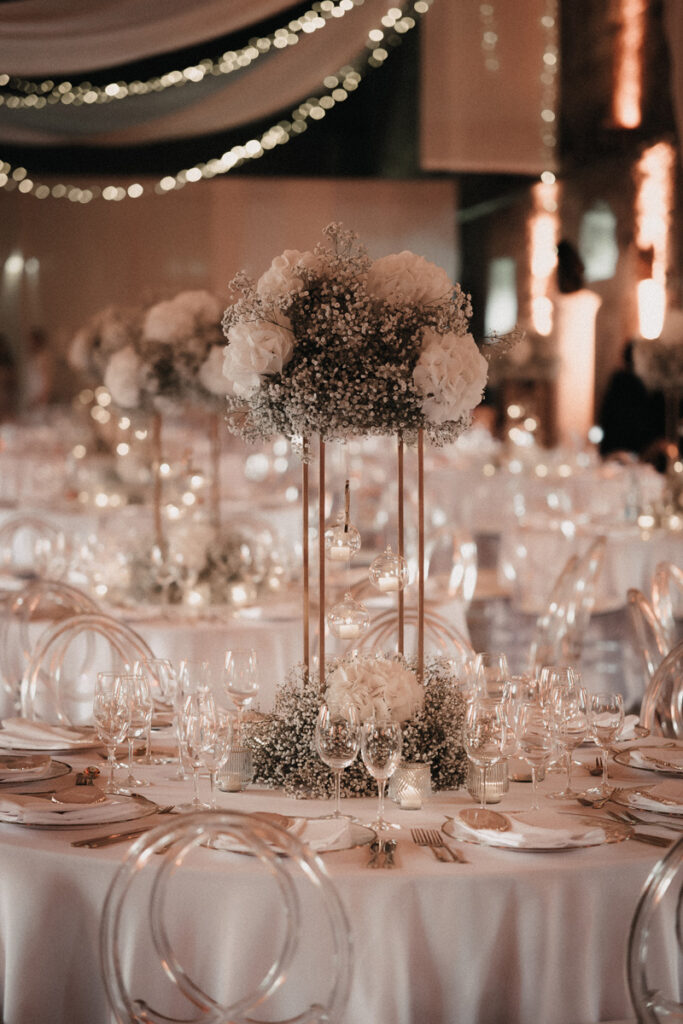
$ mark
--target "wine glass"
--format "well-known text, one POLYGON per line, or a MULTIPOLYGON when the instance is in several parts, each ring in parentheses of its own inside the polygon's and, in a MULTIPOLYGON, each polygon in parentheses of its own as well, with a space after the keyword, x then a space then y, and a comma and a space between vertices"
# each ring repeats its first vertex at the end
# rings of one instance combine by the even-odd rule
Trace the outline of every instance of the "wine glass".
POLYGON ((478 696, 483 698, 502 699, 508 695, 511 675, 506 655, 501 652, 480 652, 475 657, 474 666, 476 677, 476 688, 478 696))
POLYGON ((337 818, 347 817, 341 813, 341 802, 340 783, 342 770, 354 761, 360 748, 360 723, 356 709, 352 706, 346 708, 344 714, 334 712, 324 703, 318 713, 315 729, 315 742, 317 751, 322 761, 333 770, 335 782, 335 811, 326 817, 337 818))
POLYGON ((134 674, 140 673, 145 675, 149 684, 153 707, 153 715, 150 720, 146 735, 146 746, 145 753, 139 763, 146 765, 160 764, 169 759, 151 756, 151 734, 154 711, 168 711, 172 709, 178 682, 175 670, 169 659, 153 658, 145 658, 135 663, 134 674))
POLYGON ((372 720, 364 723, 361 728, 361 755, 366 768, 372 777, 376 779, 378 786, 378 818, 369 826, 377 831, 400 827, 384 821, 384 798, 386 783, 400 763, 402 747, 402 732, 400 724, 387 720, 372 720))
POLYGON ((538 782, 537 775, 538 769, 547 765, 553 752, 554 736, 550 709, 546 706, 532 703, 521 705, 517 718, 517 748, 519 756, 530 766, 532 777, 532 810, 540 810, 537 786, 538 782))
POLYGON ((109 777, 104 789, 105 793, 118 794, 125 791, 116 785, 114 779, 116 764, 115 756, 117 745, 123 742, 127 735, 130 723, 130 709, 127 696, 118 673, 99 672, 96 677, 93 704, 93 716, 98 736, 105 746, 108 754, 109 777))
POLYGON ((500 702, 479 697, 469 704, 466 711, 463 729, 463 744, 465 751, 472 762, 482 769, 482 779, 480 801, 480 807, 484 810, 486 801, 486 770, 501 760, 506 752, 508 733, 504 708, 500 702))
POLYGON ((121 684, 127 697, 130 713, 130 722, 127 735, 128 743, 128 774, 124 785, 130 789, 150 785, 149 781, 135 777, 133 773, 133 759, 134 741, 146 735, 151 722, 152 714, 152 700, 148 680, 144 674, 125 673, 120 675, 121 684))
POLYGON ((601 796, 609 796, 607 765, 610 747, 623 726, 624 714, 623 700, 621 694, 609 692, 590 693, 588 700, 588 719, 590 732, 592 737, 601 750, 602 756, 602 765, 601 796))
POLYGON ((209 662, 204 660, 181 659, 176 680, 175 693, 173 704, 173 722, 175 730, 178 749, 178 768, 176 773, 171 777, 172 781, 184 781, 189 777, 185 764, 185 742, 183 732, 183 708, 187 697, 198 689, 203 688, 209 688, 211 680, 211 671, 209 662))
POLYGON ((259 691, 256 651, 252 648, 247 649, 230 649, 226 651, 223 679, 226 691, 237 708, 236 739, 237 747, 241 746, 242 740, 242 719, 244 708, 250 704, 259 691))
POLYGON ((568 688, 553 691, 552 717, 556 741, 565 754, 566 774, 566 782, 563 790, 548 794, 550 799, 574 799, 577 795, 572 788, 573 751, 585 740, 588 729, 587 709, 580 691, 568 688))
POLYGON ((194 791, 191 806, 193 810, 206 809, 217 810, 215 789, 217 773, 227 759, 232 737, 232 729, 229 716, 217 708, 213 695, 208 689, 199 689, 189 695, 186 699, 183 711, 183 731, 185 744, 192 766, 194 791), (202 766, 207 769, 210 781, 210 804, 206 805, 199 799, 199 770, 202 766))

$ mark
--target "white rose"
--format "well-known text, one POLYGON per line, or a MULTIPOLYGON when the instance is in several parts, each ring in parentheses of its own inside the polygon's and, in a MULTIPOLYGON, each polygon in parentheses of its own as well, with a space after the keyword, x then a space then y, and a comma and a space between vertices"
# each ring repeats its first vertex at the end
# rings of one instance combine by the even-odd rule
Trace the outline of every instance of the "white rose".
POLYGON ((425 328, 421 353, 413 373, 414 382, 423 398, 422 409, 428 420, 436 424, 457 420, 471 412, 480 402, 486 382, 488 365, 470 334, 456 335, 452 333, 440 335, 430 328, 425 328))
POLYGON ((208 357, 199 369, 198 378, 200 384, 210 393, 219 396, 233 393, 233 383, 224 374, 223 370, 224 358, 224 346, 216 345, 210 349, 208 357))
POLYGON ((444 269, 409 251, 405 250, 400 253, 390 255, 380 258, 373 263, 367 275, 367 288, 370 293, 378 298, 393 304, 416 304, 423 305, 447 298, 453 292, 453 286, 448 275, 444 269))
POLYGON ((173 299, 161 302, 150 308, 146 315, 143 326, 143 334, 146 339, 165 343, 172 343, 193 337, 199 330, 215 326, 219 331, 223 308, 218 299, 209 292, 201 290, 195 290, 178 293, 173 299))
POLYGON ((293 292, 300 291, 303 287, 303 280, 297 271, 301 266, 314 271, 318 270, 320 266, 320 260, 310 251, 287 250, 282 254, 274 258, 269 269, 260 277, 256 285, 258 293, 262 298, 274 301, 286 297, 293 292))
POLYGON ((124 408, 136 408, 140 403, 140 394, 145 372, 143 364, 132 345, 127 345, 112 356, 106 368, 104 376, 104 384, 110 392, 115 404, 124 408))
POLYGON ((265 321, 260 321, 238 323, 228 329, 228 345, 225 350, 223 373, 233 385, 235 394, 242 397, 248 397, 260 387, 264 376, 281 372, 291 358, 293 351, 292 333, 281 326, 265 321))
POLYGON ((380 658, 372 658, 353 661, 339 665, 329 677, 326 698, 328 705, 333 712, 344 714, 350 705, 356 708, 361 721, 390 719, 400 723, 412 718, 424 705, 424 691, 414 673, 398 662, 380 658))

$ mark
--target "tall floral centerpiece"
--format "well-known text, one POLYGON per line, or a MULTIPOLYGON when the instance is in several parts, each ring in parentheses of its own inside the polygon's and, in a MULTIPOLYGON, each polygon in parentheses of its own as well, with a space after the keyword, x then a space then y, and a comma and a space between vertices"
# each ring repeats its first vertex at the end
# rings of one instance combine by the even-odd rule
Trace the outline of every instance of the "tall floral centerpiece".
MULTIPOLYGON (((256 282, 241 274, 231 284, 242 296, 224 312, 223 325, 228 342, 222 372, 233 388, 227 399, 229 429, 249 441, 285 434, 303 455, 303 664, 295 668, 277 696, 274 718, 256 739, 256 770, 261 780, 296 792, 319 791, 321 770, 311 745, 316 711, 322 698, 336 700, 345 678, 357 701, 403 723, 409 737, 407 750, 430 760, 438 786, 459 785, 465 766, 458 733, 463 704, 454 690, 446 662, 424 661, 424 439, 437 446, 452 442, 470 424, 472 409, 480 402, 487 379, 487 361, 469 331, 470 299, 442 268, 407 250, 372 261, 354 234, 333 223, 324 230, 326 240, 310 251, 286 250, 256 282), (398 652, 362 657, 355 655, 328 664, 325 657, 325 444, 368 435, 396 436, 399 493, 397 566, 403 559, 403 445, 415 445, 418 458, 418 655, 412 663, 403 654, 403 586, 399 570, 395 574, 398 605, 398 652), (308 469, 314 435, 318 437, 319 503, 319 674, 314 681, 309 656, 308 469)), ((360 773, 347 772, 347 791, 366 791, 368 783, 360 773)), ((340 530, 349 530, 348 511, 340 530)))

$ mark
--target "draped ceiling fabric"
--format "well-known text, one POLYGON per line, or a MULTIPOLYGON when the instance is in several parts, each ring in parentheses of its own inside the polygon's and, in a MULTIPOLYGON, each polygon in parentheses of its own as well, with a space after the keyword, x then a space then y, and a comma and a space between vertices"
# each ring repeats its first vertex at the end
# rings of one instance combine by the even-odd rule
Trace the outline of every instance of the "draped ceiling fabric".
POLYGON ((548 167, 548 158, 541 141, 541 114, 542 99, 540 77, 543 67, 544 33, 540 23, 546 6, 544 0, 521 0, 494 4, 498 42, 495 50, 501 68, 493 73, 486 69, 482 45, 483 25, 478 2, 451 3, 437 0, 423 24, 421 120, 421 165, 425 170, 436 171, 537 174, 548 167))
MULTIPOLYGON (((381 19, 390 5, 389 0, 366 0, 340 18, 329 18, 324 28, 310 34, 302 33, 296 45, 270 51, 239 72, 217 77, 208 76, 201 82, 100 105, 82 106, 50 105, 41 110, 13 110, 0 106, 0 142, 17 145, 46 145, 129 146, 214 133, 267 118, 321 90, 322 81, 365 51, 370 29, 381 27, 381 19)), ((190 6, 186 0, 67 0, 55 9, 51 0, 17 0, 0 5, 0 71, 19 76, 73 75, 75 69, 96 70, 180 48, 226 34, 282 12, 284 25, 293 0, 195 0, 190 6)), ((207 56, 217 56, 207 41, 207 56)))

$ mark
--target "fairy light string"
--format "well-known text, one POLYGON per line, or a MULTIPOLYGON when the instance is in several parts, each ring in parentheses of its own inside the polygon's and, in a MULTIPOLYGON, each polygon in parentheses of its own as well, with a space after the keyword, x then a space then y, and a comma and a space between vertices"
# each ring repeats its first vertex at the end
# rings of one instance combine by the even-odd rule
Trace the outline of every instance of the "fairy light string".
MULTIPOLYGON (((362 83, 366 68, 380 68, 389 57, 390 48, 397 45, 403 36, 415 28, 419 17, 427 13, 433 0, 413 0, 411 14, 407 14, 398 7, 390 8, 381 19, 381 26, 369 31, 365 55, 353 65, 346 65, 323 80, 324 93, 308 98, 291 110, 288 117, 272 125, 258 137, 234 146, 219 157, 213 157, 192 167, 161 177, 152 186, 134 182, 127 186, 111 184, 102 187, 93 185, 85 187, 61 182, 52 185, 36 180, 25 167, 0 160, 0 188, 41 199, 54 198, 84 204, 96 199, 114 202, 139 198, 151 192, 161 195, 170 194, 190 184, 224 175, 249 160, 257 159, 279 146, 287 143, 307 130, 311 121, 320 121, 339 103, 343 102, 362 83)), ((341 0, 341 3, 353 4, 352 0, 341 0)))

